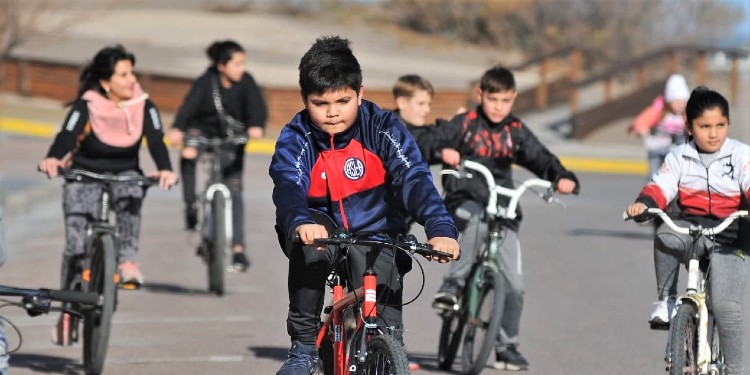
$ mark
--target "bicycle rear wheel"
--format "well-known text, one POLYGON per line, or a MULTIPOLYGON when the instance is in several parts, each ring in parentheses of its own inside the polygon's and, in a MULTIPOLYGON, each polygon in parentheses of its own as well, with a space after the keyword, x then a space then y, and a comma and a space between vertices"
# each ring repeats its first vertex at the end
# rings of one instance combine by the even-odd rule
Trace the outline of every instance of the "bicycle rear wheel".
POLYGON ((221 191, 216 191, 213 195, 211 203, 211 224, 212 240, 208 249, 209 253, 208 260, 208 269, 209 291, 220 295, 224 294, 225 251, 226 243, 226 223, 225 219, 226 199, 221 191))
MULTIPOLYGON (((443 311, 441 314, 443 320, 439 337, 438 358, 438 367, 442 370, 450 370, 453 363, 459 347, 465 324, 467 315, 467 311, 463 307, 458 311, 443 311)), ((463 306, 462 302, 459 301, 459 305, 463 306)))
POLYGON ((115 281, 116 265, 116 256, 114 240, 111 234, 103 234, 96 237, 92 243, 93 251, 90 266, 89 282, 86 289, 90 292, 99 293, 101 305, 83 311, 84 320, 83 355, 84 367, 87 375, 97 375, 102 372, 107 352, 112 318, 115 309, 117 288, 115 281))
POLYGON ((407 357, 402 345, 393 336, 381 334, 370 337, 367 343, 365 361, 362 363, 358 363, 356 358, 360 350, 359 345, 362 332, 361 330, 352 336, 349 360, 349 365, 351 370, 352 364, 356 366, 355 374, 360 375, 378 375, 382 374, 393 375, 405 375, 409 374, 407 357))
POLYGON ((485 366, 490 355, 494 350, 504 308, 505 288, 504 279, 498 271, 484 270, 481 286, 477 284, 478 292, 478 297, 475 317, 468 317, 464 330, 462 356, 463 374, 479 374, 485 366))
POLYGON ((671 355, 670 375, 697 375, 700 371, 697 361, 698 346, 697 337, 697 309, 692 303, 681 303, 674 317, 671 321, 670 341, 671 355))

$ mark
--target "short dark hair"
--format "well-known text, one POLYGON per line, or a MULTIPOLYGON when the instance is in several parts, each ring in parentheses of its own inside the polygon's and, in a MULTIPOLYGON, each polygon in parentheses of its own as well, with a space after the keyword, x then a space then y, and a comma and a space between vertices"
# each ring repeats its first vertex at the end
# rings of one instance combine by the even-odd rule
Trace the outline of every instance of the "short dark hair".
POLYGON ((350 88, 359 93, 362 82, 362 74, 360 66, 350 47, 350 40, 337 36, 325 36, 318 39, 300 60, 299 69, 299 83, 303 100, 311 94, 320 94, 337 89, 350 88))
POLYGON ((480 88, 483 92, 494 93, 512 90, 516 89, 515 79, 513 73, 508 69, 499 65, 491 68, 483 74, 480 80, 480 88))
POLYGON ((723 116, 729 120, 729 105, 727 100, 719 93, 704 86, 699 86, 693 90, 687 102, 685 111, 686 119, 686 124, 690 129, 692 126, 692 122, 703 114, 706 110, 710 110, 716 108, 720 109, 723 116))
POLYGON ((116 64, 120 61, 125 60, 129 60, 134 67, 135 65, 135 58, 133 54, 129 52, 121 45, 117 45, 105 47, 98 51, 92 60, 83 68, 79 77, 79 82, 77 92, 76 99, 80 99, 85 92, 91 90, 96 90, 106 97, 106 92, 101 86, 99 80, 109 80, 114 73, 116 64))
POLYGON ((206 49, 206 53, 212 63, 211 67, 215 68, 219 64, 225 64, 232 59, 233 55, 238 52, 244 53, 244 49, 236 42, 232 40, 225 40, 223 41, 217 41, 213 43, 206 49))
POLYGON ((394 98, 404 97, 411 98, 417 90, 422 90, 427 91, 430 97, 434 96, 434 89, 431 83, 426 79, 414 74, 400 76, 394 85, 392 91, 394 98))

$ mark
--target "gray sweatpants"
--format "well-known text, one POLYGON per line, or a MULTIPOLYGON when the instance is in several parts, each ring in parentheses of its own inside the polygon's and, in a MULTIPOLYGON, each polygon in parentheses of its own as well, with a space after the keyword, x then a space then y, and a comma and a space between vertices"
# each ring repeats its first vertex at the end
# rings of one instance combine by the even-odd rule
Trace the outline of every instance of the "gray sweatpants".
MULTIPOLYGON (((520 322, 523 308, 524 296, 521 249, 517 232, 506 228, 501 235, 501 240, 497 255, 497 265, 506 280, 505 303, 500 331, 498 335, 497 349, 501 351, 508 345, 518 345, 519 341, 520 322)), ((485 206, 473 201, 465 201, 456 210, 456 215, 468 218, 468 222, 464 230, 459 234, 459 243, 461 251, 461 258, 457 261, 451 263, 449 273, 445 278, 445 282, 452 282, 463 287, 472 265, 477 255, 477 249, 484 247, 488 232, 488 224, 484 219, 485 206)))
MULTIPOLYGON (((102 188, 99 184, 93 183, 69 182, 64 185, 62 202, 65 221, 66 244, 64 254, 65 258, 83 254, 88 223, 99 216, 99 210, 102 188)), ((118 238, 119 262, 132 260, 137 256, 141 220, 140 211, 145 192, 143 188, 135 184, 125 183, 120 183, 113 186, 112 193, 110 197, 111 210, 115 215, 115 227, 118 238)), ((127 171, 120 174, 138 174, 134 171, 127 171)))
MULTIPOLYGON (((744 374, 743 347, 742 300, 750 263, 744 253, 722 248, 718 244, 714 246, 710 241, 706 240, 698 245, 704 249, 713 249, 710 258, 710 264, 708 290, 710 296, 709 303, 718 325, 721 348, 725 358, 726 375, 744 374)), ((686 263, 686 255, 692 243, 691 236, 675 233, 663 223, 657 230, 657 237, 655 241, 655 262, 658 293, 661 297, 676 294, 677 284, 677 273, 680 263, 686 263)), ((678 225, 683 226, 689 224, 685 221, 675 220, 678 225)))

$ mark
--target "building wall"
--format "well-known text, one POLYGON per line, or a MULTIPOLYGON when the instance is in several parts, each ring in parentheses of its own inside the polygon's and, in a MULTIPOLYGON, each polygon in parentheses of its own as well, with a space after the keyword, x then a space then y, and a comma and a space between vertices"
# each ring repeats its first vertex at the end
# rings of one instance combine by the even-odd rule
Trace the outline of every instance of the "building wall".
MULTIPOLYGON (((7 60, 3 63, 2 82, 2 90, 27 96, 47 98, 62 101, 69 101, 75 98, 80 67, 48 62, 7 60)), ((168 115, 176 112, 191 84, 191 80, 182 78, 157 75, 141 72, 138 76, 142 86, 163 113, 168 115)), ((268 133, 275 133, 303 107, 298 87, 262 87, 269 108, 268 133)), ((433 116, 440 118, 451 118, 458 108, 465 105, 467 95, 465 91, 452 91, 438 90, 433 101, 433 116)), ((391 109, 395 106, 390 90, 372 90, 365 88, 365 98, 374 102, 384 108, 391 109)))

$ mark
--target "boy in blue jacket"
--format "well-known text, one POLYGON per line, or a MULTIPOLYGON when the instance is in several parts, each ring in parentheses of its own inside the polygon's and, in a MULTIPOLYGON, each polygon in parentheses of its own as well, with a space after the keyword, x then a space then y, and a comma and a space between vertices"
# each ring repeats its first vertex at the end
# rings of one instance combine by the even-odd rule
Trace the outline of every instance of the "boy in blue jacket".
MULTIPOLYGON (((289 293, 289 308, 287 328, 293 342, 287 358, 277 375, 312 374, 316 369, 318 357, 315 345, 325 291, 325 280, 336 257, 333 249, 313 246, 313 239, 328 237, 329 229, 316 216, 329 217, 335 225, 352 233, 394 236, 406 233, 406 224, 402 214, 405 210, 424 226, 428 241, 436 249, 458 256, 457 229, 432 181, 431 175, 413 139, 395 115, 363 99, 362 75, 359 63, 350 49, 348 40, 335 36, 319 38, 302 58, 299 65, 301 94, 305 109, 297 114, 283 129, 277 142, 269 172, 274 182, 273 199, 277 209, 277 229, 283 243, 298 235, 303 245, 282 245, 289 259, 288 289, 289 293)), ((378 301, 378 312, 384 326, 401 339, 402 320, 401 311, 402 276, 411 269, 411 259, 404 253, 383 251, 374 265, 380 288, 387 289, 388 301, 378 301)), ((349 251, 348 262, 354 275, 361 275, 365 264, 363 249, 354 247, 349 251)), ((354 277, 354 283, 361 283, 361 279, 354 277)))

